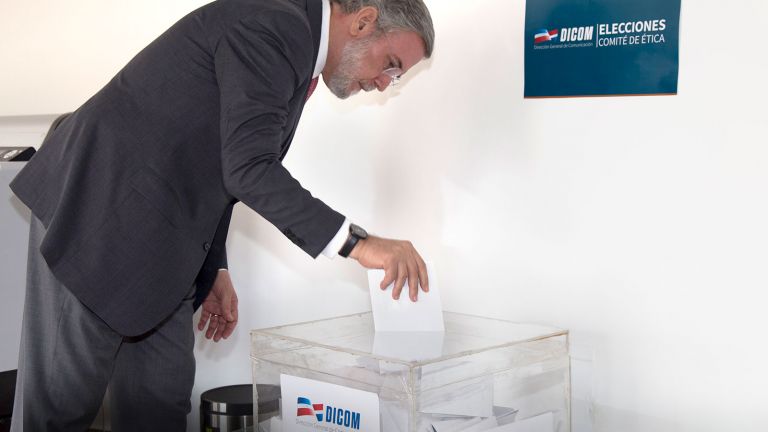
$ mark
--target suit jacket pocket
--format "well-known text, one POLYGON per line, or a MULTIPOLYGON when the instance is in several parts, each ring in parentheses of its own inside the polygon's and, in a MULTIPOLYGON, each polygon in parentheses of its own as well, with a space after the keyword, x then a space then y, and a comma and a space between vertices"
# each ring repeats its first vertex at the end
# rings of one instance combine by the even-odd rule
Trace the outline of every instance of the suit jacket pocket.
POLYGON ((196 275, 206 256, 206 252, 200 244, 187 237, 183 232, 170 226, 168 219, 137 188, 128 192, 126 198, 111 214, 102 225, 97 228, 74 254, 72 260, 58 272, 63 283, 90 309, 121 334, 131 336, 142 334, 156 325, 170 313, 189 292, 196 275))

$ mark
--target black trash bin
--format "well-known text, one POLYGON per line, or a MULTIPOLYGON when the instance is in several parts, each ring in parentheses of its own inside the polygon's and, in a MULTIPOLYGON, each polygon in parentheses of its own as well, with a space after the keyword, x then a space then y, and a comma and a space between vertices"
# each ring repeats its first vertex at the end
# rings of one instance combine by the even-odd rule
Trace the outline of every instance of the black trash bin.
POLYGON ((17 374, 17 370, 0 372, 0 432, 8 432, 10 428, 11 417, 13 409, 15 386, 17 374))
MULTIPOLYGON (((253 414, 253 386, 249 384, 220 387, 209 390, 201 394, 200 419, 200 432, 243 432, 258 431, 258 428, 254 427, 253 414)), ((280 386, 258 384, 257 388, 259 396, 258 411, 259 422, 279 414, 280 386)))

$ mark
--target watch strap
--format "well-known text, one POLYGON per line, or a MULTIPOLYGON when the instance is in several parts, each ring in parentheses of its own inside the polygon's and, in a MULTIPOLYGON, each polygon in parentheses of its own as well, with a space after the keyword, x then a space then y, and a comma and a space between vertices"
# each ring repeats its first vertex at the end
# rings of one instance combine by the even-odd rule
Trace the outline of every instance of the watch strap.
POLYGON ((358 229, 364 233, 363 236, 360 235, 356 232, 354 224, 351 224, 349 234, 344 244, 339 251, 339 255, 345 258, 347 258, 359 241, 360 240, 366 238, 365 231, 358 227, 358 229))

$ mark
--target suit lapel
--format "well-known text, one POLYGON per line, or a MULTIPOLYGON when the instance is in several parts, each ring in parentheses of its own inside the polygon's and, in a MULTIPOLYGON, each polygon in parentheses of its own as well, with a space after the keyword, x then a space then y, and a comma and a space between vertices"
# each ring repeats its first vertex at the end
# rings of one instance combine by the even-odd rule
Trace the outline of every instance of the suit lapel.
MULTIPOLYGON (((313 39, 314 48, 313 53, 313 60, 311 70, 313 72, 318 58, 320 40, 322 25, 322 0, 306 0, 305 5, 313 39)), ((298 110, 293 119, 290 130, 282 147, 281 151, 280 160, 284 158, 291 144, 306 101, 306 97, 300 97, 298 103, 298 110)), ((306 80, 306 84, 299 91, 306 92, 312 79, 311 73, 306 80)))

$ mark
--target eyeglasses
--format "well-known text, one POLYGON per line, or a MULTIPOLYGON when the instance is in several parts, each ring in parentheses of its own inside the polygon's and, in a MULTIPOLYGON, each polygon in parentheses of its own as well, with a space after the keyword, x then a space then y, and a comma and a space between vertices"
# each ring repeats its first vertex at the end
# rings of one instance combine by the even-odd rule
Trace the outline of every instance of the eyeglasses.
MULTIPOLYGON (((404 72, 401 68, 398 61, 391 57, 389 68, 385 69, 382 73, 390 78, 389 88, 390 87, 396 86, 399 82, 404 72)), ((391 54, 393 52, 390 41, 386 33, 384 35, 390 52, 391 54)))
POLYGON ((393 67, 385 70, 382 73, 386 75, 390 78, 390 82, 389 86, 394 86, 398 84, 400 80, 403 73, 403 70, 397 67, 393 67))

